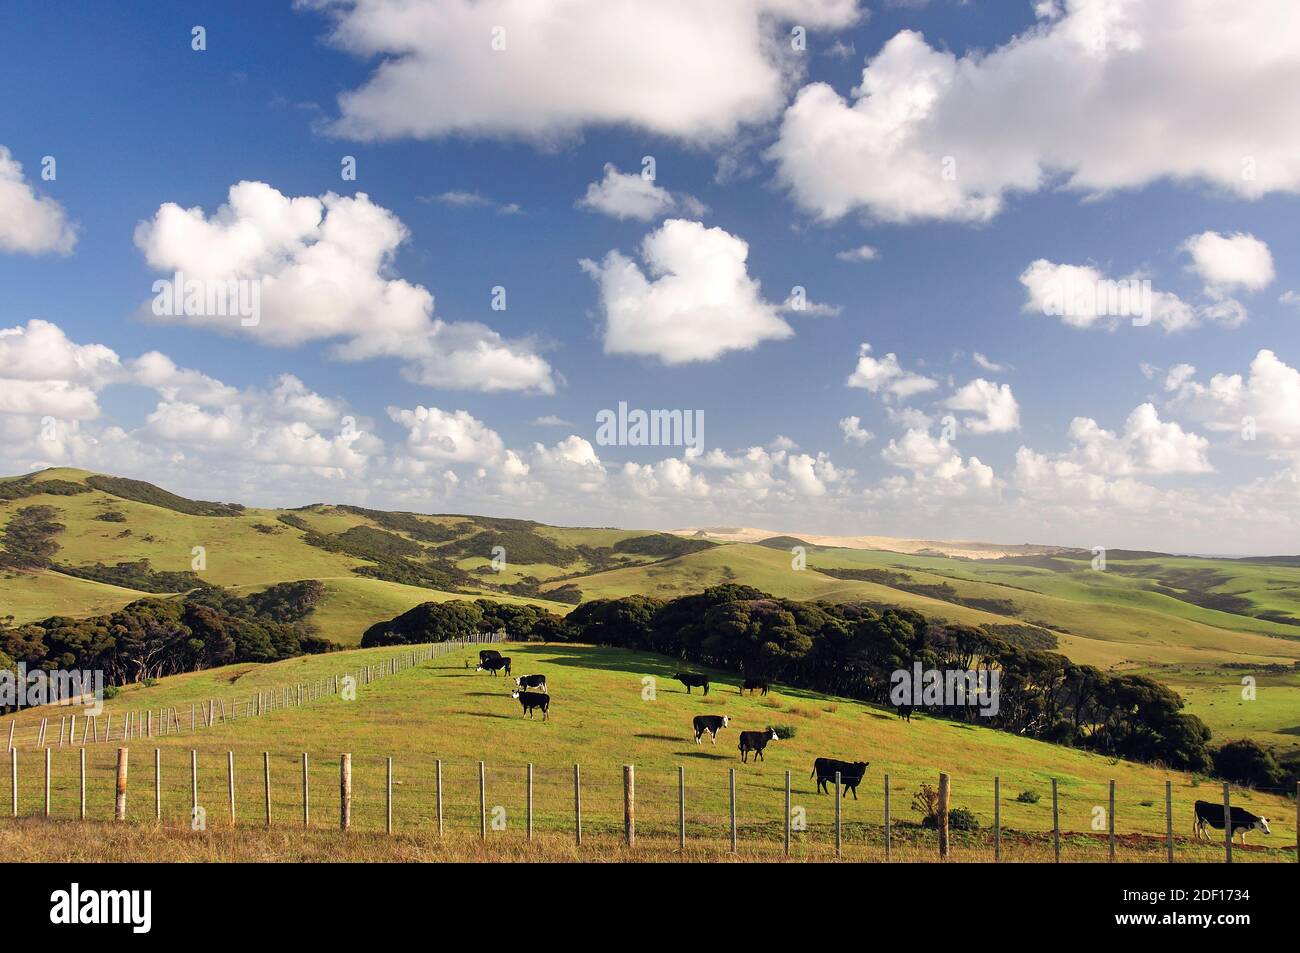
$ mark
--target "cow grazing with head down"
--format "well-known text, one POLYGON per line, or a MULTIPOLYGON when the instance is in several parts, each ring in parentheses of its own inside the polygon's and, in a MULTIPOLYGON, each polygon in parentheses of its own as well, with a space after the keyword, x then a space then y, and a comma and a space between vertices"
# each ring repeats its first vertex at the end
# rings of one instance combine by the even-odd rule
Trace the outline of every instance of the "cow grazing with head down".
POLYGON ((525 717, 532 717, 534 709, 540 709, 543 713, 543 720, 548 720, 549 704, 549 694, 543 693, 517 690, 511 691, 511 697, 520 701, 525 717))
POLYGON ((712 743, 716 745, 716 734, 720 729, 729 725, 729 717, 724 715, 720 716, 714 715, 700 715, 694 717, 693 722, 696 743, 701 744, 703 734, 707 731, 710 735, 712 743))
MULTIPOLYGON (((1209 839, 1205 830, 1206 824, 1218 830, 1224 829, 1224 806, 1220 803, 1197 800, 1194 805, 1194 840, 1209 839)), ((1271 834, 1267 819, 1247 811, 1240 807, 1232 806, 1231 811, 1232 836, 1241 833, 1241 845, 1245 846, 1245 836, 1248 831, 1257 829, 1266 834, 1271 834)))
POLYGON ((681 682, 687 689, 689 695, 694 687, 703 687, 703 693, 707 696, 709 691, 710 681, 709 677, 703 674, 684 672, 678 672, 672 677, 681 682))
POLYGON ((770 740, 780 740, 777 732, 770 728, 763 731, 741 731, 738 747, 742 757, 742 762, 747 762, 749 752, 753 752, 758 760, 765 760, 763 752, 770 740))
POLYGON ((744 679, 742 686, 742 693, 747 692, 760 691, 763 696, 768 695, 769 682, 766 678, 756 677, 744 679))
POLYGON ((536 674, 517 677, 514 679, 518 688, 536 689, 544 693, 547 692, 547 681, 545 675, 536 674))
POLYGON ((869 762, 848 762, 835 759, 819 757, 815 761, 810 777, 816 777, 817 781, 818 793, 828 793, 827 785, 834 782, 837 771, 839 773, 842 798, 851 790, 856 801, 856 788, 862 780, 869 762))
POLYGON ((911 705, 900 705, 896 707, 896 714, 902 719, 910 723, 910 719, 915 706, 911 705))
POLYGON ((510 665, 511 661, 510 657, 497 656, 499 657, 482 659, 476 671, 489 671, 494 677, 503 669, 506 675, 510 675, 511 671, 510 665))

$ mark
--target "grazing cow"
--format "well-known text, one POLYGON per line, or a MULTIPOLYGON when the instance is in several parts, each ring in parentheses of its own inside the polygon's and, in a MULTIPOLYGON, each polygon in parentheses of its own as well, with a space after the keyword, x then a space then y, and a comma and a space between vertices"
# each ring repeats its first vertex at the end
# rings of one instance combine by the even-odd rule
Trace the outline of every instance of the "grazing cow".
POLYGON ((543 719, 548 721, 549 703, 549 694, 536 692, 522 691, 517 689, 511 692, 511 697, 519 700, 523 709, 525 716, 531 717, 534 709, 540 708, 543 713, 543 719))
MULTIPOLYGON (((1194 839, 1209 838, 1205 830, 1206 824, 1218 830, 1225 829, 1223 804, 1198 800, 1194 805, 1194 839)), ((1249 812, 1239 807, 1231 806, 1232 837, 1240 832, 1242 845, 1245 846, 1245 835, 1249 830, 1260 829, 1266 834, 1271 834, 1267 819, 1249 812)))
POLYGON ((900 705, 896 707, 896 714, 902 719, 910 723, 910 719, 915 706, 911 705, 900 705))
POLYGON ((710 683, 709 677, 703 674, 679 672, 672 676, 686 686, 689 695, 693 687, 702 687, 704 695, 708 695, 710 683))
POLYGON ((480 650, 479 654, 480 662, 483 662, 490 658, 501 658, 500 651, 489 649, 485 650, 480 650))
POLYGON ((777 732, 773 729, 768 729, 764 731, 741 731, 738 748, 742 756, 742 762, 747 762, 748 753, 752 751, 756 756, 756 760, 765 760, 763 752, 770 740, 780 740, 777 732))
POLYGON ((851 790, 856 801, 856 788, 862 780, 869 762, 850 762, 820 757, 815 760, 810 778, 816 776, 818 793, 828 793, 827 785, 834 782, 836 773, 840 775, 842 798, 851 790))
POLYGON ((497 675, 499 671, 504 670, 506 675, 511 675, 510 657, 497 656, 499 657, 483 659, 475 671, 489 671, 493 676, 497 675))
POLYGON ((545 675, 536 674, 517 677, 515 679, 517 687, 522 688, 534 688, 539 689, 543 693, 547 692, 547 683, 545 675))
POLYGON ((755 677, 745 679, 742 686, 742 692, 760 690, 763 696, 768 695, 769 684, 768 680, 764 678, 755 677))
POLYGON ((706 731, 710 734, 712 743, 716 745, 716 734, 720 729, 729 725, 729 716, 699 715, 694 717, 693 722, 696 743, 701 744, 703 735, 706 731))

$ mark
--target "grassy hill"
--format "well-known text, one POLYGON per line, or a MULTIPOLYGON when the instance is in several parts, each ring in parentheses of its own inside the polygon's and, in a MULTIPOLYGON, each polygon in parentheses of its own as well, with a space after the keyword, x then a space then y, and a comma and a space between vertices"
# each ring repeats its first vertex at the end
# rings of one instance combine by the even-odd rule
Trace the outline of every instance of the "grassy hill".
MULTIPOLYGON (((270 752, 274 823, 289 829, 301 823, 301 753, 308 752, 313 824, 327 828, 338 824, 338 753, 348 750, 354 758, 354 823, 359 832, 384 830, 385 758, 393 757, 394 825, 399 835, 436 830, 435 760, 442 760, 446 824, 449 832, 470 835, 478 831, 478 762, 485 762, 487 811, 503 811, 504 828, 489 837, 516 844, 524 835, 526 765, 533 763, 535 827, 559 837, 572 829, 572 764, 582 764, 584 829, 591 843, 615 842, 622 818, 622 764, 635 764, 639 830, 648 843, 676 838, 678 765, 685 768, 688 829, 693 841, 721 844, 727 835, 729 769, 736 768, 740 837, 747 848, 777 849, 786 770, 792 775, 792 804, 806 813, 809 831, 796 835, 797 856, 827 855, 835 806, 807 777, 814 757, 825 755, 872 762, 858 796, 843 803, 847 857, 878 856, 883 841, 884 774, 889 774, 896 845, 931 857, 935 842, 909 807, 913 794, 944 770, 953 778, 953 806, 972 810, 983 831, 958 834, 958 845, 973 858, 988 858, 994 775, 1000 776, 1007 858, 1042 858, 1050 846, 1052 778, 1057 778, 1067 858, 1101 858, 1105 842, 1093 830, 1094 810, 1107 802, 1109 780, 1117 781, 1116 821, 1123 856, 1163 858, 1164 782, 1172 780, 1179 860, 1219 859, 1222 847, 1195 847, 1190 840, 1192 800, 1221 798, 1218 783, 1076 751, 974 726, 916 715, 910 724, 868 704, 775 686, 768 698, 738 695, 734 677, 720 673, 709 696, 689 695, 671 677, 675 663, 661 656, 573 645, 509 644, 515 673, 546 673, 553 701, 549 721, 523 718, 505 680, 473 671, 474 651, 463 650, 359 687, 354 702, 329 696, 309 704, 188 733, 132 741, 129 809, 132 819, 152 818, 152 749, 161 749, 165 823, 179 826, 189 817, 189 751, 197 751, 200 800, 211 828, 228 827, 226 753, 235 757, 237 822, 251 827, 263 822, 262 752, 270 752), (770 743, 765 763, 741 764, 736 752, 737 732, 770 725, 794 728, 793 737, 770 743), (689 722, 698 713, 728 714, 732 723, 713 744, 694 745, 689 722)), ((393 657, 394 649, 369 649, 188 674, 125 690, 105 707, 119 727, 125 712, 174 706, 185 723, 191 706, 213 698, 246 700, 260 690, 313 680, 393 657)), ((1271 818, 1272 837, 1254 836, 1242 860, 1294 860, 1295 805, 1278 796, 1234 789, 1234 802, 1271 818)), ((105 821, 111 812, 115 742, 88 747, 90 818, 105 821)), ((20 715, 20 815, 41 812, 43 783, 39 758, 25 743, 38 712, 20 715)), ((76 814, 77 751, 56 748, 52 753, 54 816, 76 814)))
POLYGON ((196 579, 245 592, 296 579, 320 579, 327 593, 310 618, 326 637, 342 645, 356 645, 367 626, 424 602, 487 596, 504 601, 541 604, 562 615, 580 600, 639 594, 668 598, 727 582, 745 583, 788 598, 897 604, 959 623, 1033 628, 1078 662, 1151 674, 1178 689, 1220 739, 1250 735, 1300 757, 1300 577, 1300 559, 1228 560, 1111 552, 1104 572, 1091 569, 1090 555, 1062 549, 1013 547, 1011 558, 983 559, 807 545, 807 568, 794 570, 789 548, 798 537, 723 544, 632 529, 554 527, 523 520, 452 514, 434 516, 319 504, 292 510, 259 509, 182 498, 157 487, 71 469, 54 469, 0 481, 0 539, 23 507, 48 506, 63 529, 52 537, 57 549, 46 568, 0 568, 0 615, 21 622, 59 614, 82 616, 107 612, 145 595, 150 577, 105 576, 101 568, 146 560, 151 573, 188 573, 198 546, 206 560, 196 579), (1253 673, 1259 682, 1255 701, 1240 699, 1241 677, 1253 673), (505 549, 505 564, 492 561, 495 546, 505 549))

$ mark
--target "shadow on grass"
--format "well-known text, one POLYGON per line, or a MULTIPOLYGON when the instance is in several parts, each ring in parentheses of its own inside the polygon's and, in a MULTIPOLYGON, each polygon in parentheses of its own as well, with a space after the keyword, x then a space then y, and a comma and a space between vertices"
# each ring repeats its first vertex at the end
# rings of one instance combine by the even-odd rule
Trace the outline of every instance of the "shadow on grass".
POLYGON ((513 720, 515 716, 511 716, 502 714, 483 712, 458 711, 453 714, 473 716, 475 717, 513 720))
POLYGON ((679 736, 673 736, 660 734, 638 733, 633 736, 644 739, 677 742, 683 739, 679 736))

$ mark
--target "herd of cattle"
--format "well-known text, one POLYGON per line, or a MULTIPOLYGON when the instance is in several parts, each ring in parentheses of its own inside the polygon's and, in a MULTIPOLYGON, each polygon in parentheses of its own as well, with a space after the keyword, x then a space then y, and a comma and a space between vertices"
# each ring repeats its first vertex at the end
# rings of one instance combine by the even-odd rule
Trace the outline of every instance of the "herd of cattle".
MULTIPOLYGON (((856 789, 863 779, 869 762, 852 762, 820 757, 815 759, 810 778, 816 778, 818 793, 828 793, 828 784, 834 783, 838 774, 842 798, 851 792, 856 801, 856 789)), ((550 699, 545 676, 535 674, 516 677, 511 697, 520 701, 525 717, 532 717, 535 710, 541 710, 544 720, 548 719, 550 699)), ((1205 836, 1206 825, 1221 831, 1226 826, 1223 804, 1197 800, 1194 806, 1194 837, 1199 840, 1205 836)), ((756 761, 765 760, 764 751, 769 741, 781 739, 776 730, 769 728, 762 731, 740 731, 738 748, 743 763, 747 763, 751 752, 756 761)), ((1243 845, 1247 830, 1261 830, 1266 834, 1271 833, 1267 819, 1234 806, 1231 810, 1232 837, 1240 833, 1243 845)), ((698 746, 706 732, 715 746, 719 730, 729 727, 730 719, 725 715, 696 715, 693 720, 694 739, 698 746)), ((494 650, 480 650, 478 671, 488 671, 494 676, 503 671, 507 676, 511 676, 511 659, 494 650)), ((698 686, 707 697, 710 687, 710 677, 702 673, 678 672, 673 677, 684 685, 689 695, 698 686)), ((757 678, 745 678, 740 692, 759 692, 767 696, 770 682, 757 678)), ((899 715, 909 721, 913 706, 905 706, 905 711, 900 708, 899 715)))
MULTIPOLYGON (((825 793, 827 783, 834 780, 838 771, 843 787, 841 797, 852 791, 856 800, 856 788, 865 773, 868 762, 848 762, 825 758, 817 758, 811 775, 817 777, 819 793, 825 793)), ((519 701, 525 717, 532 717, 535 711, 540 710, 544 720, 548 720, 550 700, 545 674, 515 676, 515 687, 510 696, 519 701)), ((740 731, 738 747, 742 762, 748 763, 750 754, 754 755, 755 762, 765 760, 764 752, 769 742, 781 739, 776 729, 768 728, 761 731, 740 731)), ((714 745, 719 730, 729 727, 730 719, 725 715, 697 715, 693 720, 695 743, 701 745, 704 734, 708 733, 714 745)), ((511 677, 511 658, 493 649, 480 650, 477 672, 485 671, 495 676, 502 672, 511 677)), ((702 688, 704 696, 709 694, 710 680, 706 674, 679 672, 672 676, 686 687, 689 695, 696 686, 702 688)), ((768 693, 769 683, 766 679, 745 678, 740 692, 760 692, 763 696, 768 693)))

